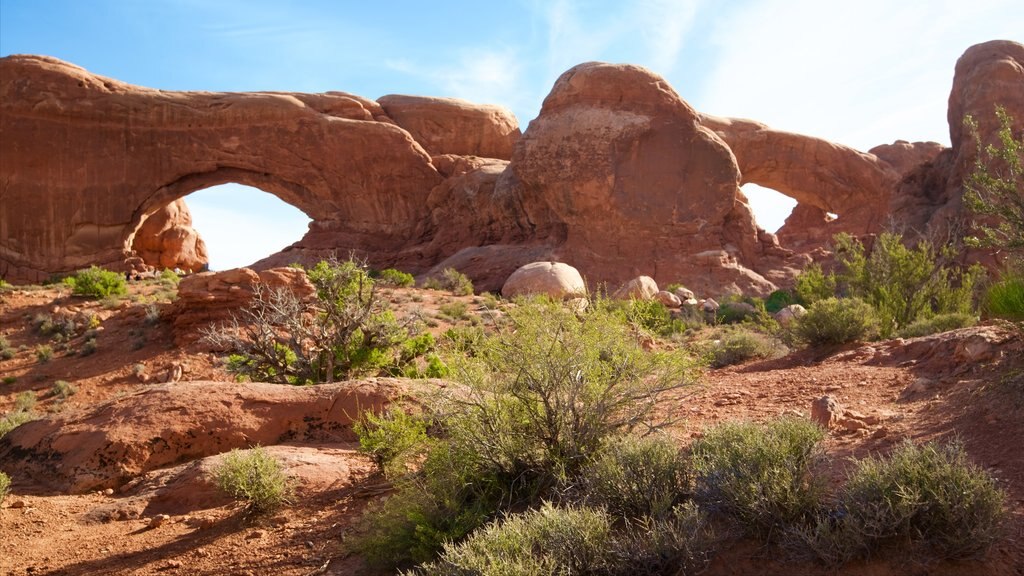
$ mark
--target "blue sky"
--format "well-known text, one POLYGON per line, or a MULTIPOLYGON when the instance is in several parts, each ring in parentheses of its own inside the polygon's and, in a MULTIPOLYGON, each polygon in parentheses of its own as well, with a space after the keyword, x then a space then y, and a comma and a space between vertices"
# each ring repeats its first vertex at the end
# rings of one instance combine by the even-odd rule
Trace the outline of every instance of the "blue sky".
MULTIPOLYGON (((508 106, 525 129, 558 75, 579 62, 595 60, 641 64, 664 76, 684 98, 702 112, 757 119, 774 127, 819 136, 862 149, 899 139, 947 142, 946 105, 955 61, 970 44, 997 38, 1024 41, 1024 3, 1019 0, 927 0, 834 2, 826 0, 639 0, 635 1, 513 0, 494 2, 394 0, 385 4, 335 0, 0 0, 0 54, 33 53, 59 57, 98 73, 135 84, 165 89, 226 91, 275 90, 313 92, 339 90, 374 98, 391 93, 451 96, 508 106)), ((210 245, 212 266, 218 269, 249 263, 300 238, 307 225, 300 212, 285 220, 271 197, 253 202, 253 193, 204 190, 188 197, 198 229, 210 245), (269 218, 276 235, 247 219, 269 218), (260 238, 249 238, 231 226, 263 231, 260 238)), ((746 187, 762 226, 774 231, 793 205, 771 193, 746 187)))

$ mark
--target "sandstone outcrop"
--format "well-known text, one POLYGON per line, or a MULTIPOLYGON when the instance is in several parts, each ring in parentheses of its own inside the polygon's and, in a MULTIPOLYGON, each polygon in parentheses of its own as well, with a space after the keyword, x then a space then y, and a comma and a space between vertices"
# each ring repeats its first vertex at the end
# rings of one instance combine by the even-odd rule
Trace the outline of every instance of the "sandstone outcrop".
POLYGON ((474 156, 507 160, 511 158, 513 147, 521 134, 517 120, 511 112, 500 106, 475 104, 461 99, 398 95, 387 95, 377 100, 389 117, 399 126, 406 130, 431 155, 451 154, 465 156, 474 156))
POLYGON ((385 379, 301 387, 257 383, 187 382, 149 386, 126 396, 104 403, 87 413, 69 412, 30 422, 0 438, 0 461, 5 472, 45 489, 60 492, 80 493, 103 488, 115 488, 144 472, 188 460, 210 456, 236 448, 275 444, 287 441, 354 441, 351 425, 363 410, 378 410, 400 394, 399 383, 385 379))
POLYGON ((256 272, 246 267, 218 272, 205 272, 188 276, 179 282, 177 297, 173 305, 172 318, 176 344, 183 345, 196 341, 201 335, 200 329, 229 321, 239 309, 248 305, 252 300, 257 283, 271 289, 286 289, 301 299, 312 297, 316 292, 303 270, 295 268, 277 268, 256 272))
POLYGON ((205 243, 193 227, 191 215, 183 199, 178 199, 149 215, 143 222, 132 242, 132 248, 144 263, 157 268, 170 269, 178 268, 187 271, 199 271, 207 268, 209 260, 205 243))

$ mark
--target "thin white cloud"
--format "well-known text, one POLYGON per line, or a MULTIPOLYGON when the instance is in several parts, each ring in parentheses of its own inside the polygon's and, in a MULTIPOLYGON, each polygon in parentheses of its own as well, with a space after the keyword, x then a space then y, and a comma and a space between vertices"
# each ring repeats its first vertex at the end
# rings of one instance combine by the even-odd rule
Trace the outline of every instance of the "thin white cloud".
POLYGON ((849 3, 821 2, 817 0, 756 0, 718 20, 712 39, 719 56, 716 68, 697 104, 702 110, 720 115, 752 118, 783 129, 819 136, 863 149, 898 139, 948 141, 946 107, 956 59, 971 44, 997 38, 1012 38, 1024 29, 1024 6, 1018 0, 990 0, 969 3, 914 0, 900 3, 872 0, 849 3))

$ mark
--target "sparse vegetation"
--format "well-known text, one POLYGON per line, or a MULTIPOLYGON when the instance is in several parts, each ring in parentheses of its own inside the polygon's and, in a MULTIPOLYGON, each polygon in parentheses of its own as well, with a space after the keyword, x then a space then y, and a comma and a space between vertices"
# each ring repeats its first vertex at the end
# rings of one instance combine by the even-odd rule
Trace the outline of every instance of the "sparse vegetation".
POLYGON ((36 347, 35 352, 37 360, 40 364, 44 364, 48 362, 52 359, 53 355, 53 349, 49 344, 43 344, 36 347))
POLYGON ((431 560, 446 542, 457 541, 504 510, 537 505, 556 490, 578 483, 582 472, 612 438, 638 428, 648 430, 664 423, 650 418, 655 402, 663 393, 694 381, 696 362, 678 353, 647 353, 638 346, 623 318, 603 307, 594 307, 580 314, 549 300, 524 300, 508 313, 508 325, 480 341, 472 356, 452 357, 452 377, 466 386, 432 404, 431 411, 437 432, 419 448, 423 453, 417 470, 397 480, 397 492, 367 514, 358 535, 352 541, 353 547, 375 562, 396 567, 431 560))
POLYGON ((74 295, 103 299, 125 295, 127 291, 126 283, 122 274, 100 268, 95 265, 87 269, 78 271, 75 275, 65 278, 63 282, 71 288, 74 295))
POLYGON ((453 295, 460 296, 464 296, 473 294, 474 288, 471 280, 466 276, 454 268, 447 268, 442 271, 440 276, 427 278, 424 284, 424 288, 439 290, 449 290, 453 295))
MULTIPOLYGON (((9 491, 11 483, 10 477, 4 472, 0 472, 0 505, 4 502, 9 491)), ((0 437, 4 434, 0 433, 0 437)))
POLYGON ((8 341, 4 336, 0 336, 0 359, 4 360, 8 360, 12 358, 16 355, 16 350, 12 347, 10 345, 8 341))
POLYGON ((604 509, 619 517, 634 519, 652 518, 661 519, 669 517, 676 506, 682 504, 691 491, 689 463, 676 445, 668 439, 650 436, 642 438, 630 436, 612 438, 585 467, 580 475, 579 483, 582 502, 590 506, 604 509))
POLYGON ((972 326, 977 322, 977 318, 971 314, 959 313, 947 313, 920 319, 900 330, 899 336, 905 338, 910 338, 945 332, 956 329, 972 326))
POLYGON ((742 530, 767 541, 776 540, 787 526, 801 523, 812 517, 818 508, 824 491, 822 480, 813 474, 815 466, 822 454, 819 444, 824 437, 824 431, 811 421, 785 417, 763 426, 751 423, 725 423, 710 429, 692 445, 693 463, 696 474, 696 499, 699 504, 734 520, 742 530))
POLYGON ((931 558, 962 558, 976 556, 984 552, 1001 536, 1008 516, 1004 503, 1006 496, 987 473, 971 464, 960 443, 915 445, 908 441, 900 445, 887 457, 860 459, 841 492, 836 509, 825 515, 811 528, 800 533, 804 542, 820 559, 832 564, 873 556, 887 546, 910 548, 931 558))
POLYGON ((51 395, 60 400, 65 400, 77 393, 77 389, 70 383, 64 380, 56 380, 51 389, 51 395))
POLYGON ((247 450, 233 450, 225 455, 222 462, 214 471, 214 476, 219 489, 239 500, 245 501, 246 507, 250 512, 258 514, 269 512, 289 503, 292 493, 291 484, 280 462, 258 445, 247 450))
POLYGON ((0 438, 23 423, 36 419, 36 415, 33 410, 36 405, 37 401, 35 394, 30 391, 25 391, 16 396, 13 410, 0 418, 0 438))

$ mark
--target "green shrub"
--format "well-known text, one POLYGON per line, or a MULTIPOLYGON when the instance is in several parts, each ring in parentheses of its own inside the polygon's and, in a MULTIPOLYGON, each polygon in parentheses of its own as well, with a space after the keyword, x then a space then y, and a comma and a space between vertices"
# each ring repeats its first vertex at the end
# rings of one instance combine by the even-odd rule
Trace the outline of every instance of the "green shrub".
POLYGON ((973 315, 961 313, 948 313, 920 319, 910 324, 899 332, 899 336, 905 338, 919 337, 972 326, 977 323, 977 318, 973 315))
POLYGON ((765 308, 768 313, 775 314, 787 306, 798 303, 798 299, 795 294, 787 290, 774 290, 768 297, 764 303, 765 308))
MULTIPOLYGON (((0 437, 2 437, 15 428, 36 418, 36 414, 29 408, 20 408, 16 402, 15 410, 6 414, 0 418, 0 437)), ((34 405, 34 395, 32 404, 34 405)))
POLYGON ((835 345, 871 339, 877 335, 878 323, 874 308, 857 298, 830 298, 818 301, 811 305, 806 314, 796 319, 792 324, 792 337, 797 342, 812 346, 835 345))
POLYGON ((41 364, 49 362, 52 358, 53 354, 53 350, 51 346, 46 344, 44 344, 36 347, 35 351, 37 360, 41 364))
POLYGON ((460 301, 455 301, 442 304, 439 307, 439 312, 444 316, 452 320, 464 320, 468 318, 468 307, 466 302, 460 301))
POLYGON ((0 472, 0 504, 2 504, 6 497, 9 492, 11 481, 9 476, 5 472, 0 472))
POLYGON ((248 450, 235 449, 225 455, 221 464, 214 469, 214 477, 219 488, 236 499, 245 501, 247 509, 253 513, 263 513, 275 510, 283 505, 288 504, 292 493, 290 481, 286 475, 280 462, 258 445, 248 450))
POLYGON ((72 294, 96 298, 105 298, 127 294, 126 282, 122 274, 100 268, 94 265, 87 269, 78 271, 75 275, 64 279, 65 284, 72 288, 72 294))
POLYGON ((818 301, 836 296, 836 278, 830 274, 826 275, 818 263, 812 263, 802 271, 796 280, 794 290, 798 303, 808 307, 818 301))
POLYGON ((817 510, 823 491, 822 482, 811 473, 821 454, 819 444, 824 437, 824 430, 808 420, 785 418, 762 425, 750 423, 725 423, 710 429, 692 445, 693 465, 697 476, 695 497, 698 503, 731 518, 747 532, 766 540, 776 539, 783 528, 812 517, 817 510))
POLYGON ((679 315, 675 314, 663 304, 655 300, 640 300, 620 301, 607 299, 596 302, 594 306, 604 306, 612 310, 624 307, 625 317, 634 325, 640 327, 654 335, 666 337, 686 331, 692 325, 679 315))
POLYGON ((881 337, 888 337, 918 319, 936 314, 953 313, 971 313, 975 286, 984 273, 978 265, 964 271, 945 265, 942 261, 953 259, 952 248, 948 247, 938 253, 929 242, 922 240, 913 248, 906 247, 900 235, 888 232, 878 236, 869 254, 861 243, 848 234, 840 234, 835 237, 836 255, 839 270, 836 276, 840 289, 847 296, 859 297, 874 307, 878 314, 881 337))
POLYGON ((688 462, 673 443, 666 439, 650 437, 637 438, 629 435, 610 440, 580 474, 579 486, 583 501, 588 505, 604 508, 613 515, 629 518, 664 518, 670 515, 674 507, 682 502, 689 492, 688 462))
POLYGON ((13 376, 4 376, 0 381, 1 382, 5 385, 9 385, 14 383, 17 382, 17 377, 13 376))
POLYGON ((609 573, 624 576, 660 575, 671 576, 690 574, 700 574, 708 565, 719 542, 706 513, 691 501, 675 508, 670 516, 663 518, 643 518, 635 520, 628 524, 624 531, 616 535, 613 547, 614 567, 609 573))
POLYGON ((83 344, 79 352, 81 356, 88 356, 95 353, 98 348, 96 338, 88 338, 83 344))
POLYGON ((440 289, 447 290, 457 296, 473 295, 474 288, 471 280, 466 276, 454 268, 445 268, 439 277, 429 277, 424 283, 424 287, 430 289, 440 289))
POLYGON ((964 123, 977 147, 974 169, 965 181, 964 204, 974 213, 997 218, 993 225, 983 222, 974 222, 974 228, 980 235, 967 238, 967 244, 974 246, 993 247, 999 249, 1015 249, 1024 247, 1024 135, 1018 140, 1014 138, 1013 119, 1002 106, 997 105, 994 110, 1000 124, 997 134, 1000 143, 983 146, 984 139, 978 134, 978 123, 970 115, 964 119, 964 123))
POLYGON ((495 335, 483 337, 470 356, 451 357, 452 378, 463 385, 449 389, 429 406, 436 436, 428 440, 421 468, 397 481, 396 492, 365 515, 351 546, 371 561, 393 567, 431 559, 445 542, 454 542, 503 511, 538 505, 543 499, 576 482, 582 470, 612 437, 638 428, 649 429, 665 424, 651 415, 661 395, 696 380, 697 362, 679 353, 647 353, 638 344, 628 323, 605 307, 594 307, 580 314, 550 299, 521 300, 495 335))
POLYGON ((713 332, 711 336, 701 344, 701 349, 709 359, 710 365, 717 368, 741 363, 754 359, 770 358, 779 354, 781 344, 772 337, 742 325, 724 327, 713 332))
POLYGON ((35 393, 27 390, 18 394, 15 399, 14 410, 17 411, 30 411, 37 405, 37 399, 35 393))
POLYGON ((458 544, 446 544, 440 559, 423 566, 412 574, 427 576, 459 576, 469 574, 498 574, 530 576, 593 574, 607 573, 612 561, 610 552, 613 545, 612 519, 600 509, 580 508, 558 508, 546 503, 539 509, 508 517, 489 525, 458 544))
POLYGON ((379 271, 377 278, 380 283, 384 285, 398 287, 412 287, 415 283, 414 275, 392 268, 379 271))
POLYGON ((379 415, 366 411, 353 428, 359 438, 361 452, 366 452, 388 477, 393 477, 406 473, 414 458, 420 454, 427 441, 426 431, 428 423, 426 419, 408 414, 401 408, 391 408, 379 415))
POLYGON ((56 380, 51 389, 51 395, 59 399, 64 400, 77 393, 77 389, 70 383, 64 380, 56 380))
POLYGON ((0 336, 0 359, 7 360, 13 358, 16 354, 16 350, 12 347, 10 345, 8 341, 4 336, 0 336))
POLYGON ((1002 536, 1009 514, 1005 505, 1006 495, 986 472, 970 463, 960 443, 941 445, 931 443, 918 447, 908 441, 900 445, 887 457, 871 457, 858 461, 841 492, 836 511, 802 534, 805 542, 818 557, 832 564, 873 556, 882 548, 889 546, 916 551, 929 558, 963 558, 981 555, 1002 536))
POLYGON ((1012 270, 1002 275, 1000 279, 987 288, 984 299, 984 308, 989 316, 1014 321, 1024 321, 1024 270, 1012 270))
POLYGON ((177 286, 181 279, 178 273, 171 269, 163 269, 160 274, 160 282, 165 285, 170 286, 177 286))

